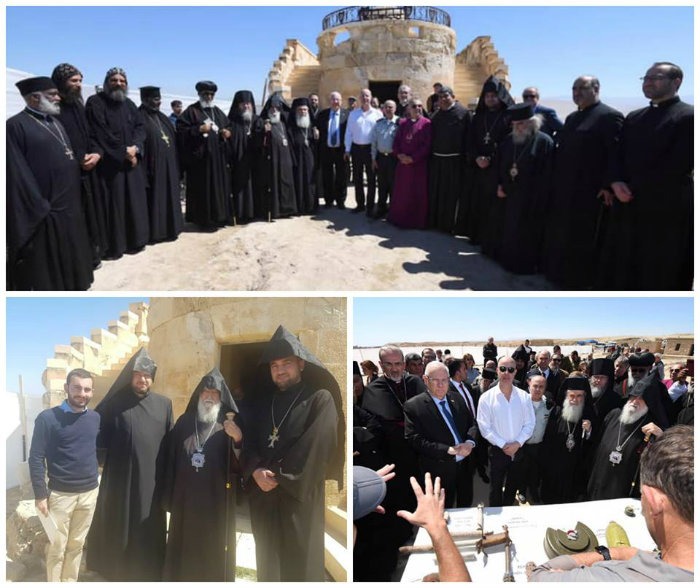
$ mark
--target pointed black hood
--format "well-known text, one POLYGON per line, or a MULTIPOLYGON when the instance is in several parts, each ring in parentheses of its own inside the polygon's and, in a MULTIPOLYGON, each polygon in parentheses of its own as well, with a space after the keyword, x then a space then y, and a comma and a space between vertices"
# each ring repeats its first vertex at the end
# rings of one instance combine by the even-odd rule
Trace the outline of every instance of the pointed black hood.
POLYGON ((238 413, 239 411, 235 401, 232 396, 224 378, 218 368, 214 368, 202 378, 192 394, 185 412, 196 413, 200 394, 206 388, 219 390, 221 397, 221 407, 218 422, 224 421, 226 412, 231 412, 238 413))
POLYGON ((130 391, 133 372, 137 371, 149 374, 154 382, 157 369, 157 365, 150 356, 145 348, 141 347, 131 358, 127 363, 109 390, 107 394, 98 405, 99 406, 106 403, 113 398, 123 390, 130 391))
POLYGON ((497 95, 502 105, 502 111, 515 104, 514 100, 510 94, 504 82, 495 76, 490 76, 483 85, 478 104, 476 108, 476 112, 484 111, 488 110, 484 102, 484 95, 488 92, 495 92, 497 95))

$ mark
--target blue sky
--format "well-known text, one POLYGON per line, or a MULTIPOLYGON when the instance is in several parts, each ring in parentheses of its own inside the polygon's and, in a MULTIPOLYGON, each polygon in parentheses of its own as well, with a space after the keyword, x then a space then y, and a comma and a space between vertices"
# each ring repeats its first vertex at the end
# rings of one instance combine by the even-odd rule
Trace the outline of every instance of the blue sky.
POLYGON ((65 297, 43 298, 27 297, 23 298, 7 297, 6 302, 6 389, 11 392, 18 392, 18 376, 22 374, 25 394, 41 395, 45 391, 41 382, 41 375, 46 366, 46 359, 54 357, 54 346, 58 344, 70 344, 71 336, 83 336, 90 338, 90 330, 101 327, 106 329, 110 321, 117 320, 122 312, 129 309, 129 304, 133 302, 148 302, 148 298, 111 298, 93 297, 73 298, 65 297))
POLYGON ((471 341, 485 341, 491 335, 497 340, 549 338, 582 338, 627 335, 656 335, 693 333, 693 298, 577 298, 443 297, 425 298, 355 298, 353 309, 353 345, 369 347, 382 345, 390 341, 399 342, 441 341, 448 342, 471 341))
MULTIPOLYGON (((229 101, 237 89, 250 89, 260 101, 267 72, 284 47, 286 38, 298 38, 315 53, 323 17, 339 6, 277 7, 206 6, 139 6, 77 7, 9 6, 6 12, 6 66, 47 76, 58 62, 69 61, 81 69, 88 83, 102 83, 106 70, 117 64, 126 69, 131 87, 160 85, 164 93, 194 95, 193 86, 199 79, 213 79, 219 86, 218 99, 229 101)), ((443 6, 451 15, 459 52, 477 36, 490 35, 500 56, 509 64, 513 89, 518 94, 525 85, 539 85, 542 97, 569 98, 572 81, 580 74, 591 73, 600 77, 602 98, 638 98, 643 105, 639 78, 653 61, 666 60, 679 64, 687 74, 680 94, 689 102, 693 97, 693 10, 691 6, 554 7, 542 6, 443 6)))

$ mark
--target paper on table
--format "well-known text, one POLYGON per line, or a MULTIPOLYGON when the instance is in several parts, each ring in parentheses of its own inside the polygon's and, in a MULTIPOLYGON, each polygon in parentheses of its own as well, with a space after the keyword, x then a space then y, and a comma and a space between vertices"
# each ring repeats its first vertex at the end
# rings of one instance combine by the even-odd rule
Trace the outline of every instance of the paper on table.
POLYGON ((57 526, 50 512, 48 515, 44 515, 42 512, 37 510, 37 512, 40 521, 45 531, 50 543, 53 543, 57 535, 58 531, 57 526))

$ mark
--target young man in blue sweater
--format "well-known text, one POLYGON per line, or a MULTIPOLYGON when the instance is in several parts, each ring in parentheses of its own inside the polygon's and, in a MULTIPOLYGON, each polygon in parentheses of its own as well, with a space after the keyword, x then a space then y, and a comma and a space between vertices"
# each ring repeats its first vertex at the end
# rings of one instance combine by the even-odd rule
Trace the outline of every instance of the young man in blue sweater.
POLYGON ((96 441, 100 425, 100 414, 86 408, 93 394, 92 374, 83 369, 75 369, 69 373, 64 387, 67 397, 62 405, 42 411, 36 419, 28 462, 37 510, 53 519, 57 528, 56 538, 48 547, 46 558, 48 582, 77 581, 84 543, 93 517, 98 491, 98 466, 96 450, 96 441), (48 468, 48 489, 45 481, 48 468))

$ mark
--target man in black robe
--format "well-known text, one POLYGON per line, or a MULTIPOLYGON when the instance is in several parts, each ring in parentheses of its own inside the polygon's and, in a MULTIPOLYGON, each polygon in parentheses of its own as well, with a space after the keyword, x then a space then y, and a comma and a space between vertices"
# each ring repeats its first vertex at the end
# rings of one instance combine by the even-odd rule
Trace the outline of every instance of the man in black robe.
POLYGON ((218 87, 213 81, 199 81, 195 87, 200 100, 187 107, 177 122, 178 143, 181 149, 180 160, 186 174, 186 221, 194 223, 208 231, 214 231, 227 223, 233 223, 233 201, 231 195, 231 184, 229 155, 231 132, 229 119, 213 102, 218 87))
POLYGON ((694 107, 679 100, 678 91, 683 79, 682 69, 673 63, 662 62, 651 65, 643 79, 643 93, 651 102, 649 107, 629 113, 622 128, 621 151, 622 167, 612 187, 616 196, 605 253, 620 252, 609 256, 611 263, 601 287, 613 289, 646 290, 691 290, 693 285, 693 260, 694 238, 693 211, 693 153, 694 107), (670 219, 670 225, 659 225, 659 219, 670 219), (621 265, 625 267, 624 273, 614 271, 621 265), (652 272, 648 268, 661 268, 662 272, 652 272))
POLYGON ((508 108, 513 127, 511 135, 500 143, 497 156, 498 176, 497 200, 493 206, 500 223, 500 241, 493 252, 497 261, 508 271, 518 274, 531 274, 536 272, 544 224, 541 219, 545 215, 551 181, 551 174, 554 151, 554 143, 548 135, 538 130, 541 119, 535 116, 531 105, 526 103, 508 108))
POLYGON ((88 123, 82 93, 82 73, 71 64, 63 63, 55 67, 51 76, 61 96, 61 113, 56 117, 67 131, 76 159, 80 163, 81 175, 81 202, 86 223, 86 227, 92 248, 93 265, 96 269, 101 263, 102 254, 107 248, 107 221, 104 206, 104 198, 100 197, 96 167, 102 157, 102 152, 88 123))
POLYGON ((541 491, 542 500, 546 504, 577 502, 586 496, 586 485, 588 480, 584 466, 587 460, 587 455, 591 448, 592 424, 591 420, 592 407, 590 406, 592 399, 588 379, 581 377, 570 377, 563 382, 558 395, 556 405, 550 414, 542 443, 542 453, 545 459, 541 491))
POLYGON ((275 93, 268 99, 261 113, 263 125, 254 136, 257 152, 256 188, 260 194, 259 198, 263 205, 262 214, 269 220, 273 218, 287 217, 298 214, 294 176, 294 155, 287 132, 286 121, 290 110, 280 93, 275 93))
POLYGON ((620 408, 624 405, 624 401, 621 396, 614 391, 614 361, 604 358, 598 358, 593 360, 589 366, 589 370, 590 376, 589 381, 593 398, 593 407, 596 414, 597 422, 601 424, 609 412, 616 408, 620 408))
POLYGON ((343 485, 345 428, 340 391, 337 382, 318 359, 311 354, 292 333, 281 325, 264 349, 255 381, 246 400, 246 419, 244 424, 243 483, 249 488, 251 523, 256 546, 257 580, 269 582, 290 581, 324 581, 324 545, 325 479, 334 479, 343 485))
POLYGON ((165 552, 166 518, 155 491, 157 481, 162 479, 162 465, 157 459, 165 437, 172 427, 173 417, 171 400, 150 390, 157 366, 142 347, 128 362, 107 394, 95 409, 101 415, 101 429, 98 438, 98 454, 105 457, 94 519, 88 535, 87 567, 111 581, 160 581, 165 552))
POLYGON ((639 487, 638 480, 640 455, 651 440, 651 436, 660 437, 669 424, 655 381, 658 377, 651 373, 637 382, 629 392, 629 398, 623 407, 610 411, 603 422, 603 432, 595 453, 595 458, 588 485, 588 499, 595 500, 632 497, 639 498, 639 487))
MULTIPOLYGON (((542 262, 546 277, 555 284, 567 289, 585 290, 592 287, 600 252, 599 243, 604 233, 605 205, 601 200, 609 196, 608 190, 617 166, 620 132, 623 120, 620 112, 602 103, 599 96, 600 86, 599 80, 592 76, 581 76, 574 81, 572 93, 578 110, 567 117, 563 129, 557 133, 557 139, 552 196, 549 203, 542 262)), ((614 257, 614 252, 610 251, 605 254, 614 257)))
POLYGON ((455 228, 455 220, 458 204, 463 212, 461 196, 464 188, 465 176, 466 144, 471 122, 471 113, 463 106, 455 100, 453 90, 445 85, 438 92, 440 109, 431 116, 432 127, 432 153, 429 164, 429 203, 428 226, 451 234, 455 228))
POLYGON ((293 167, 297 209, 300 214, 307 214, 316 213, 318 206, 318 199, 316 195, 315 170, 316 165, 315 156, 319 136, 317 128, 313 125, 309 109, 309 102, 307 98, 295 98, 292 104, 291 111, 287 121, 287 130, 293 154, 293 167))
POLYGON ((234 96, 228 116, 231 126, 230 153, 231 160, 232 188, 235 218, 237 223, 245 223, 256 218, 262 218, 263 203, 258 199, 260 193, 254 187, 254 171, 257 164, 254 137, 263 123, 256 113, 255 100, 252 92, 245 90, 239 90, 234 96))
POLYGON ((182 231, 183 224, 180 197, 179 169, 175 130, 167 117, 160 112, 161 98, 160 87, 146 86, 140 89, 142 103, 139 109, 145 123, 146 135, 143 158, 147 182, 147 192, 150 228, 150 243, 175 240, 182 231))
POLYGON ((103 254, 103 258, 118 259, 125 253, 134 253, 143 249, 149 240, 148 210, 146 196, 145 175, 141 165, 146 134, 144 124, 136 106, 127 96, 127 76, 123 69, 114 67, 106 73, 103 90, 88 98, 86 105, 87 118, 103 156, 96 167, 107 218, 108 246, 103 254))
POLYGON ((8 119, 6 125, 7 153, 7 189, 6 202, 7 224, 7 290, 87 290, 93 280, 91 249, 81 208, 80 169, 65 128, 54 118, 60 111, 60 98, 58 89, 49 77, 23 79, 16 84, 27 105, 22 112, 8 119))
POLYGON ((410 477, 419 475, 418 457, 405 436, 404 403, 427 390, 421 378, 406 373, 403 352, 397 346, 388 345, 379 349, 379 362, 384 374, 370 383, 363 394, 362 407, 379 418, 383 430, 385 462, 396 464, 396 477, 387 487, 387 494, 383 504, 387 515, 371 515, 358 522, 358 533, 367 533, 370 528, 374 537, 374 564, 372 568, 373 579, 377 581, 389 581, 396 566, 399 547, 411 536, 413 529, 409 523, 394 514, 400 510, 412 510, 416 507, 415 497, 409 482, 410 477))
POLYGON ((166 437, 164 459, 163 508, 170 513, 168 536, 163 576, 163 581, 232 581, 235 577, 236 548, 235 543, 235 490, 240 469, 238 458, 242 441, 242 433, 235 421, 238 408, 219 369, 214 368, 202 378, 192 395, 186 409, 166 437))
POLYGON ((492 255, 498 246, 500 234, 500 219, 494 218, 497 200, 498 166, 496 159, 499 144, 504 141, 511 129, 508 108, 515 104, 504 82, 492 75, 483 85, 469 134, 468 145, 469 168, 472 174, 469 190, 469 213, 466 223, 467 228, 465 232, 473 244, 480 244, 485 254, 492 255))

